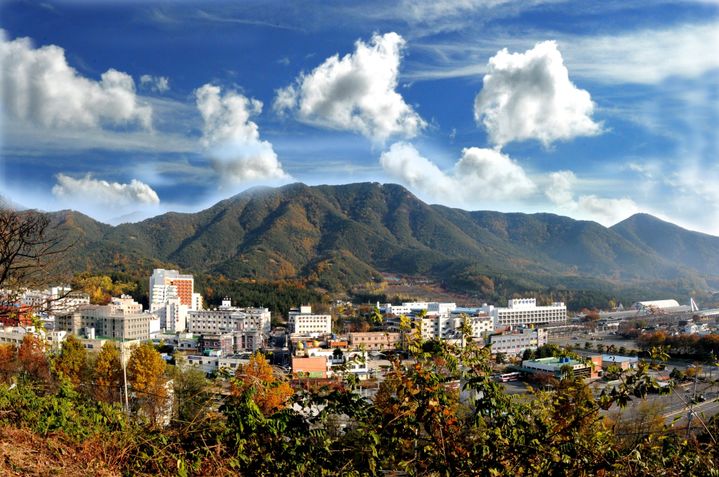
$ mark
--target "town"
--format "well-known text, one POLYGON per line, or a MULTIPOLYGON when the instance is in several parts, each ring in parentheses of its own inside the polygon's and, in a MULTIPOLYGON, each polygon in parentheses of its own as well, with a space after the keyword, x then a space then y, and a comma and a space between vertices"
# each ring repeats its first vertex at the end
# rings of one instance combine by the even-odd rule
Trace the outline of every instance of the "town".
MULTIPOLYGON (((719 411, 712 398, 718 395, 711 377, 716 370, 716 362, 719 309, 700 310, 692 298, 686 307, 673 300, 646 301, 604 312, 585 310, 570 317, 564 303, 556 302, 539 306, 534 298, 511 298, 505 308, 486 304, 470 306, 428 301, 399 303, 354 304, 342 301, 335 302, 324 312, 313 312, 312 306, 300 304, 285 316, 273 316, 268 308, 243 306, 225 298, 218 307, 204 307, 202 295, 195 291, 193 276, 173 270, 155 269, 149 279, 149 310, 127 295, 112 297, 107 305, 90 304, 90 295, 61 285, 44 290, 25 290, 3 305, 0 343, 19 347, 29 335, 40 339, 49 354, 59 354, 69 338, 78 340, 87 352, 98 354, 107 343, 119 349, 124 367, 141 343, 152 343, 166 362, 183 369, 196 368, 209 377, 232 375, 249 364, 253 354, 260 353, 296 386, 317 386, 331 383, 348 384, 365 398, 373 395, 392 368, 391 360, 408 360, 407 341, 413 335, 422 343, 442 342, 463 348, 469 340, 491 351, 494 379, 504 384, 507 393, 522 394, 531 386, 546 386, 553 380, 560 380, 568 374, 585 379, 597 393, 615 383, 620 372, 636 369, 640 362, 650 360, 650 347, 664 345, 656 337, 660 336, 670 344, 672 336, 688 337, 698 347, 703 336, 711 341, 703 357, 691 355, 692 350, 683 350, 690 358, 652 367, 650 373, 659 388, 682 385, 688 394, 683 402, 655 396, 666 418, 692 419, 692 409, 682 414, 688 406, 706 402, 701 411, 709 415, 719 411), (351 312, 365 316, 362 326, 340 325, 338 318, 351 312)), ((117 391, 128 403, 134 391, 125 380, 117 391)))

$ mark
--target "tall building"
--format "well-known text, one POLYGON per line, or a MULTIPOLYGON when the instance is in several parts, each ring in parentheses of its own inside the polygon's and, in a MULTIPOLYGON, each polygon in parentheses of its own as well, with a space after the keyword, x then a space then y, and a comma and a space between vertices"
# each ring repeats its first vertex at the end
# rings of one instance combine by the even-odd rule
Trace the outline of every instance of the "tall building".
POLYGON ((180 332, 187 329, 187 320, 188 312, 202 309, 202 296, 194 291, 194 279, 192 275, 186 274, 181 274, 176 270, 155 269, 150 278, 149 291, 150 311, 157 314, 160 319, 160 327, 164 330, 174 332, 180 332))
POLYGON ((194 279, 192 275, 186 274, 181 274, 176 270, 154 269, 150 281, 149 286, 151 310, 153 304, 159 307, 164 305, 165 300, 176 297, 180 299, 180 303, 189 307, 189 309, 194 310, 194 306, 201 305, 201 301, 196 298, 193 299, 194 291, 194 279))

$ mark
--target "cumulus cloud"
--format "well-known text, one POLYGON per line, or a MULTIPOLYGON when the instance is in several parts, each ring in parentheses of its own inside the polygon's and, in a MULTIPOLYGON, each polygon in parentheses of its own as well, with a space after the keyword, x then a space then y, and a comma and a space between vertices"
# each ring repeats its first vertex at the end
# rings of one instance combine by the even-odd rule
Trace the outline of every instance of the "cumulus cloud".
POLYGON ((568 72, 555 42, 548 41, 537 44, 525 53, 510 53, 504 48, 489 60, 487 73, 483 79, 483 88, 475 99, 474 112, 476 121, 484 125, 492 142, 499 147, 510 142, 537 139, 546 146, 557 140, 569 140, 575 137, 595 135, 601 133, 601 125, 592 120, 594 105, 588 92, 578 88, 570 81, 568 72))
POLYGON ((162 93, 166 92, 170 89, 169 82, 169 78, 164 76, 154 76, 147 74, 140 76, 140 84, 142 88, 148 89, 155 92, 162 93))
POLYGON ((521 167, 508 156, 496 150, 472 147, 463 149, 461 158, 450 171, 444 172, 431 161, 421 155, 413 145, 402 141, 394 144, 380 156, 380 164, 387 173, 418 192, 446 202, 470 205, 475 204, 480 200, 513 199, 527 197, 535 191, 536 186, 521 167))
POLYGON ((222 94, 221 88, 207 83, 195 92, 196 104, 204 121, 203 136, 202 141, 214 169, 225 183, 238 183, 277 179, 285 179, 290 178, 284 171, 270 142, 260 139, 259 126, 249 118, 262 112, 262 102, 244 96, 233 91, 222 94))
POLYGON ((291 111, 300 121, 328 128, 357 132, 380 144, 395 134, 408 138, 416 136, 427 124, 395 89, 398 83, 399 66, 405 41, 400 35, 392 32, 383 35, 375 34, 369 43, 358 40, 355 44, 355 51, 341 58, 337 55, 332 56, 308 74, 301 74, 292 85, 277 91, 274 107, 278 112, 291 111))
POLYGON ((52 193, 57 199, 79 202, 88 202, 96 206, 107 206, 122 209, 129 206, 154 205, 159 204, 160 200, 156 192, 148 185, 135 179, 128 183, 110 182, 93 178, 90 174, 78 179, 62 174, 57 175, 57 183, 52 189, 52 193))
POLYGON ((631 199, 626 197, 620 198, 605 198, 593 194, 583 195, 575 198, 574 191, 577 181, 577 176, 571 171, 566 170, 549 173, 549 183, 545 191, 547 198, 554 204, 559 207, 559 210, 579 218, 594 220, 604 225, 612 225, 640 211, 639 206, 631 199))
POLYGON ((152 121, 152 108, 138 99, 133 78, 126 73, 111 69, 102 74, 99 82, 82 76, 67 63, 63 48, 53 45, 34 48, 29 38, 21 38, 9 41, 5 37, 4 32, 0 31, 0 90, 2 94, 2 103, 5 113, 17 120, 27 121, 41 126, 59 128, 98 127, 105 125, 123 125, 134 124, 149 129, 152 121))

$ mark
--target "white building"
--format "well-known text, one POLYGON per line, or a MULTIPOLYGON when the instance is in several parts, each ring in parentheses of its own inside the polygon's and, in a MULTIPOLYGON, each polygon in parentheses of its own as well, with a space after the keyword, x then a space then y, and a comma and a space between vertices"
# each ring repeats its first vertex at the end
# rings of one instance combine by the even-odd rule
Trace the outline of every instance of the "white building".
POLYGON ((539 347, 547 344, 548 332, 543 329, 521 328, 499 334, 490 335, 488 342, 491 346, 492 353, 503 353, 509 355, 517 355, 521 354, 528 349, 535 350, 539 347))
POLYGON ((180 298, 180 303, 187 306, 189 310, 199 310, 202 306, 202 300, 200 295, 194 292, 194 279, 192 275, 188 274, 181 274, 176 270, 154 269, 149 281, 149 293, 150 311, 154 312, 158 309, 164 306, 169 299, 180 298))
POLYGON ((210 333, 233 332, 255 330, 263 334, 268 336, 271 329, 271 314, 268 308, 236 308, 229 306, 221 306, 220 308, 212 310, 190 311, 188 314, 188 331, 195 334, 210 333))
POLYGON ((298 309, 290 310, 288 317, 288 333, 314 337, 331 333, 332 320, 331 315, 325 314, 313 314, 310 306, 302 306, 298 309))
POLYGON ((39 312, 45 313, 51 316, 58 314, 70 312, 80 306, 89 304, 90 300, 89 295, 83 292, 77 291, 72 291, 69 287, 57 286, 42 290, 36 290, 28 289, 23 292, 20 298, 21 304, 31 307, 39 312))
POLYGON ((165 305, 155 310, 156 313, 160 321, 160 328, 172 333, 181 332, 187 329, 187 322, 189 310, 188 306, 181 303, 178 297, 166 299, 165 305))
POLYGON ((548 306, 537 306, 534 298, 510 299, 507 307, 495 307, 491 305, 484 305, 481 310, 493 317, 495 329, 499 327, 508 326, 514 327, 544 324, 551 324, 564 323, 567 318, 567 312, 566 305, 561 302, 555 302, 548 306))

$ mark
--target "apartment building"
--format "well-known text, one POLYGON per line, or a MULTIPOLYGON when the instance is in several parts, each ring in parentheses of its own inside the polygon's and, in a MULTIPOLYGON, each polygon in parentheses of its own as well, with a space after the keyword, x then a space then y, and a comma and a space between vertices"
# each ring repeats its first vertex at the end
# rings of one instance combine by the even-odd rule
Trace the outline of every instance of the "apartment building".
POLYGON ((332 333, 332 320, 330 314, 313 314, 310 306, 302 306, 298 309, 291 309, 288 316, 288 333, 306 336, 318 336, 332 333))

